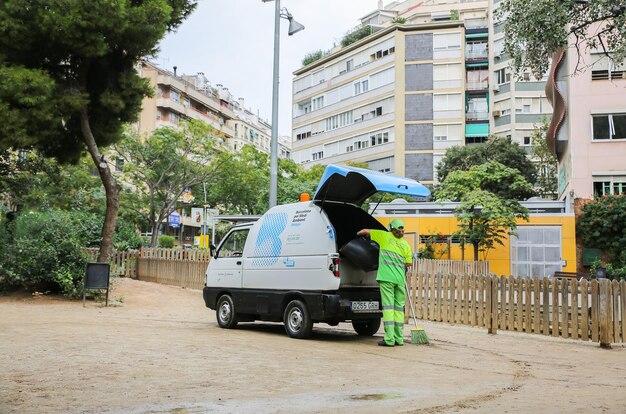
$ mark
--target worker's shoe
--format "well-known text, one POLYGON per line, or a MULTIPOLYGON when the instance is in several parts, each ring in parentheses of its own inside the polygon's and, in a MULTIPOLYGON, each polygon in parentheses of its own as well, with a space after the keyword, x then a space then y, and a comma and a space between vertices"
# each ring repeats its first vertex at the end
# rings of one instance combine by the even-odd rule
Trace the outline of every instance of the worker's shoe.
POLYGON ((378 346, 388 347, 392 347, 395 345, 393 344, 388 344, 383 340, 385 339, 383 339, 378 342, 378 346))
POLYGON ((402 346, 405 344, 402 342, 395 342, 395 346, 402 346))

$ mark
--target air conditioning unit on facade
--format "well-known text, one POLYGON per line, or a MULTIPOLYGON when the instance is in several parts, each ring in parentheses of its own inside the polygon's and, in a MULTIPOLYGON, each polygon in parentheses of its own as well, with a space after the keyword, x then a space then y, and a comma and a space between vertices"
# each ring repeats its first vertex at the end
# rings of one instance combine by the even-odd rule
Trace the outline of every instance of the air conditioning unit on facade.
POLYGON ((500 85, 497 84, 493 86, 493 90, 494 92, 498 92, 500 89, 500 85))
POLYGON ((492 111, 493 118, 494 117, 500 117, 501 115, 501 111, 499 110, 496 110, 492 111))

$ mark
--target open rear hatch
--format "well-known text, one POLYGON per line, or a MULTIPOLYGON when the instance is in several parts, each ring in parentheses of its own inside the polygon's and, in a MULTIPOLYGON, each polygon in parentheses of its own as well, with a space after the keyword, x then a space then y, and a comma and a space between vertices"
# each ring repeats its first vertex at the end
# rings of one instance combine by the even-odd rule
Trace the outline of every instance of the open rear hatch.
POLYGON ((406 195, 423 200, 430 196, 430 190, 417 181, 412 179, 360 168, 338 165, 328 165, 321 179, 313 199, 322 202, 331 201, 351 204, 359 206, 369 197, 378 192, 406 195))
POLYGON ((423 200, 430 196, 430 191, 423 184, 411 179, 354 167, 334 165, 328 165, 325 171, 313 199, 325 211, 335 230, 337 247, 345 260, 346 256, 350 260, 349 268, 356 267, 349 275, 342 274, 342 284, 359 285, 375 283, 367 273, 377 269, 378 259, 378 246, 374 243, 356 239, 356 232, 364 228, 385 230, 384 226, 360 207, 367 198, 378 192, 407 195, 423 200), (349 280, 345 280, 343 276, 347 276, 349 280), (375 262, 375 268, 371 265, 375 262))

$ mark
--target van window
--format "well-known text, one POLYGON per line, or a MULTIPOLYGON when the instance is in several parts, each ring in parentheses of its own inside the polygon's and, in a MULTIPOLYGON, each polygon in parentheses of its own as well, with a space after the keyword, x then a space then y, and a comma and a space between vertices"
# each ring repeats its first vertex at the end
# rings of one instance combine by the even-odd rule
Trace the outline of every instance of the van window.
POLYGON ((243 229, 231 232, 225 242, 221 245, 219 250, 216 257, 240 257, 242 256, 249 229, 243 229))

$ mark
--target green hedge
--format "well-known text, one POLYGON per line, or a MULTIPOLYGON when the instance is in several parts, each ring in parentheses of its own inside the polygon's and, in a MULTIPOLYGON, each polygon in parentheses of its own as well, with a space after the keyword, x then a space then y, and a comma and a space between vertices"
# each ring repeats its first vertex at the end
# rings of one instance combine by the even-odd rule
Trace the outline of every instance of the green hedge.
POLYGON ((161 235, 158 239, 158 246, 161 248, 173 248, 174 246, 175 238, 172 236, 165 235, 161 235))
MULTIPOLYGON (((69 297, 78 297, 82 292, 82 283, 86 259, 80 250, 84 247, 99 246, 103 219, 94 214, 72 211, 50 210, 46 211, 23 211, 14 216, 8 217, 4 214, 0 222, 0 290, 7 289, 22 288, 30 291, 59 292, 69 297)), ((141 239, 134 231, 132 224, 118 221, 118 226, 114 238, 115 248, 137 248, 141 246, 141 239)))
POLYGON ((28 212, 18 215, 13 221, 7 221, 1 230, 3 243, 0 249, 0 282, 7 288, 23 288, 29 290, 59 292, 71 297, 77 297, 82 289, 82 278, 84 271, 85 259, 80 250, 87 231, 79 217, 67 212, 53 210, 46 212, 28 212))

